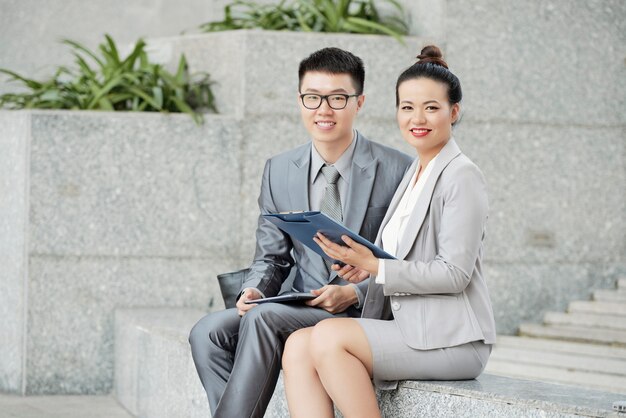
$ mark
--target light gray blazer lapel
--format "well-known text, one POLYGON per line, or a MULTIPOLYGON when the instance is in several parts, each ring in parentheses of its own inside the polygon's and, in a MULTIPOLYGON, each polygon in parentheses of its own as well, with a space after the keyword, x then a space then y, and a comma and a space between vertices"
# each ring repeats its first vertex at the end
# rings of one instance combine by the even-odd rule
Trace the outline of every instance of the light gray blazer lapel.
POLYGON ((375 240, 376 245, 381 246, 382 244, 382 232, 384 228, 389 221, 392 215, 395 211, 405 191, 415 172, 419 160, 415 158, 415 161, 410 165, 405 174, 394 194, 378 231, 376 241, 375 240))
MULTIPOLYGON (((438 155, 434 166, 420 194, 415 207, 409 218, 405 231, 399 243, 396 257, 401 260, 405 258, 413 245, 424 220, 429 207, 435 186, 442 172, 452 160, 462 153, 453 138, 451 138, 438 155)), ((410 173, 414 173, 415 169, 410 173)))
POLYGON ((290 202, 291 210, 298 211, 306 211, 310 210, 309 201, 309 180, 311 144, 309 146, 300 148, 296 154, 292 158, 289 165, 287 174, 288 178, 288 190, 280 192, 289 194, 288 198, 290 202))

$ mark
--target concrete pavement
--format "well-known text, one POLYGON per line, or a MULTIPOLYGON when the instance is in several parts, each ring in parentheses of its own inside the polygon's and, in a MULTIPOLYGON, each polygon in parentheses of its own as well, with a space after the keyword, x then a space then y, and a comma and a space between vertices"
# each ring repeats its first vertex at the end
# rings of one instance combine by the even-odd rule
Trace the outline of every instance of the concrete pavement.
POLYGON ((99 396, 76 395, 72 396, 24 396, 0 394, 0 418, 134 418, 111 395, 99 396))

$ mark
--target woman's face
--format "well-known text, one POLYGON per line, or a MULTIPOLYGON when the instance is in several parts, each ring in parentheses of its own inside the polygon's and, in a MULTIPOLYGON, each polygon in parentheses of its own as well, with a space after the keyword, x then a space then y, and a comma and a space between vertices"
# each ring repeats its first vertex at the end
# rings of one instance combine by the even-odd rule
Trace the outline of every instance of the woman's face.
POLYGON ((447 87, 445 83, 422 77, 417 79, 410 79, 401 83, 398 88, 399 104, 397 110, 397 119, 398 125, 404 139, 417 150, 420 156, 432 158, 443 148, 451 136, 452 125, 457 119, 459 112, 459 104, 451 105, 448 100, 447 87))

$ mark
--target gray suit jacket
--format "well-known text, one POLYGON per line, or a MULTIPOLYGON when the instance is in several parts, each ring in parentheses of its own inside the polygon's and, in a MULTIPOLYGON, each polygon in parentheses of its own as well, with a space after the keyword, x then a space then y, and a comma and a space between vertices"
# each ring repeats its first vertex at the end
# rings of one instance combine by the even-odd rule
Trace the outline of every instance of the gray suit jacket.
MULTIPOLYGON (((483 243, 488 212, 487 190, 484 178, 479 168, 460 151, 454 139, 450 139, 441 151, 408 222, 407 228, 398 245, 397 260, 385 260, 385 285, 376 284, 373 277, 370 282, 362 317, 390 319, 392 312, 406 343, 415 349, 431 349, 454 346, 483 339, 486 344, 495 344, 495 323, 487 287, 482 274, 483 243)), ((392 200, 389 211, 383 221, 381 229, 387 224, 415 171, 417 159, 406 174, 392 200)), ((381 232, 377 238, 377 244, 381 245, 381 232)))
MULTIPOLYGON (((368 140, 357 132, 352 164, 348 196, 343 209, 344 225, 372 242, 375 238, 380 225, 396 188, 412 160, 409 156, 396 150, 368 140)), ((256 287, 268 297, 277 294, 295 263, 296 269, 293 288, 300 291, 309 291, 330 283, 342 285, 348 284, 334 272, 329 273, 322 257, 297 241, 292 241, 290 237, 260 215, 256 236, 256 252, 248 277, 242 287, 256 287)), ((301 146, 273 157, 266 162, 258 202, 261 214, 298 210, 309 210, 309 169, 312 142, 310 142, 301 146)), ((363 301, 368 281, 358 284, 359 304, 363 301)))

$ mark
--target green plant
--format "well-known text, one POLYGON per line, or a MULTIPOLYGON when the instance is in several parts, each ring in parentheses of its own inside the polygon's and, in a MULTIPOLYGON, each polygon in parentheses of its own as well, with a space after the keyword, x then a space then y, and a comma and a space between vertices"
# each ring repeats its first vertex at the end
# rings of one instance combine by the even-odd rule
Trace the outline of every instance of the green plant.
POLYGON ((99 45, 100 56, 75 41, 62 40, 71 47, 77 66, 75 71, 63 66, 58 68, 52 78, 46 81, 38 81, 26 78, 10 70, 0 69, 1 73, 9 75, 13 80, 20 81, 28 91, 23 93, 7 93, 0 96, 0 107, 15 109, 71 109, 149 111, 168 112, 182 112, 191 115, 198 124, 202 122, 201 111, 209 110, 216 112, 209 74, 205 73, 190 75, 185 56, 181 56, 176 73, 172 75, 159 64, 149 62, 145 42, 141 39, 137 41, 131 53, 122 59, 113 40, 109 35, 105 35, 106 41, 99 45), (89 65, 89 60, 96 64, 95 68, 89 65))
POLYGON ((408 27, 401 4, 396 0, 381 0, 394 8, 396 13, 392 15, 382 15, 376 7, 374 0, 294 0, 290 3, 284 0, 274 5, 259 5, 252 2, 237 0, 224 7, 224 20, 212 22, 201 25, 202 30, 209 32, 228 30, 261 28, 259 29, 317 32, 341 32, 365 34, 383 34, 392 36, 402 42, 402 35, 408 34, 408 27))

